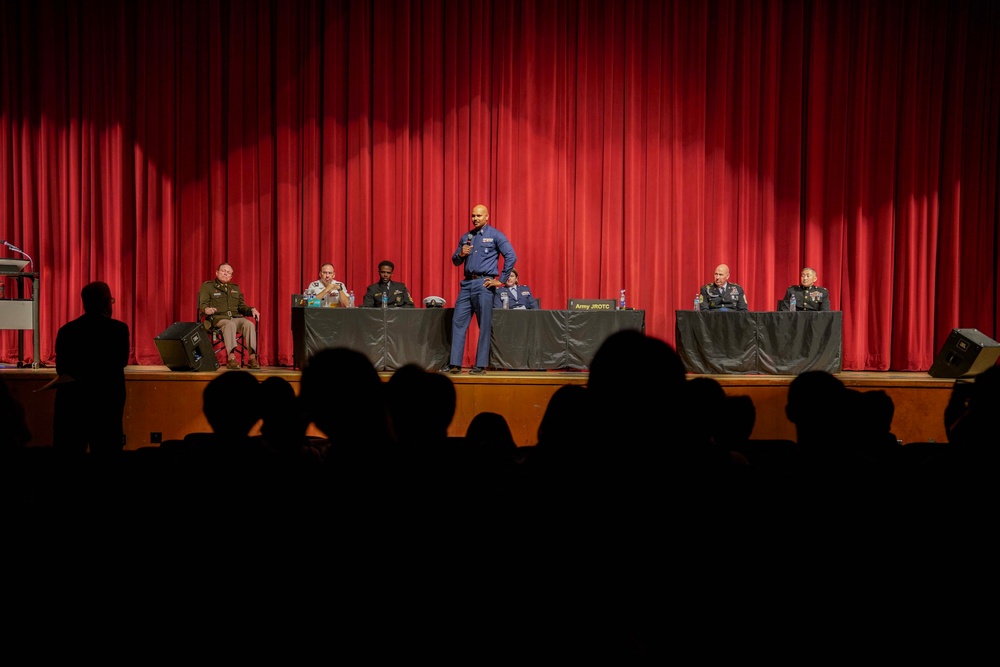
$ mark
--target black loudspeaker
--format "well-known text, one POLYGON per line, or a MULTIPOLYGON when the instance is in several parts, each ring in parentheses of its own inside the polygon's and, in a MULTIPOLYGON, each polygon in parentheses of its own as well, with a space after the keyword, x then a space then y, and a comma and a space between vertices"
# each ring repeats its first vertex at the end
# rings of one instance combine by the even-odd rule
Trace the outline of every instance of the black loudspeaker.
POLYGON ((954 378, 977 375, 995 364, 1000 354, 1000 344, 973 328, 954 329, 938 354, 929 372, 933 378, 954 378))
POLYGON ((173 371, 216 371, 220 365, 212 347, 211 336, 199 322, 175 322, 154 339, 163 363, 173 371))

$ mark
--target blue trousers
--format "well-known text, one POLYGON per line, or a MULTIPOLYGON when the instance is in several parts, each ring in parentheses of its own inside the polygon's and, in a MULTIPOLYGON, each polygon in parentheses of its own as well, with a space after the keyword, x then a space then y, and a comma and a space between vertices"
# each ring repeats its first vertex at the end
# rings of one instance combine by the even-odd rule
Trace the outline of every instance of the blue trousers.
POLYGON ((483 286, 484 278, 461 281, 460 291, 455 304, 453 319, 450 365, 462 366, 467 330, 474 312, 480 330, 477 348, 475 365, 484 369, 489 366, 493 303, 494 291, 483 286))

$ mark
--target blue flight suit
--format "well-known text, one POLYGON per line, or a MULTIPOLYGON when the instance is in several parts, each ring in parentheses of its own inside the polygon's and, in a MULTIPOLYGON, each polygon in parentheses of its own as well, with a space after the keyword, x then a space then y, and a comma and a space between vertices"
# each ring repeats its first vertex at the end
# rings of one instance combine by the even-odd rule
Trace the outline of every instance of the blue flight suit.
POLYGON ((508 309, 538 309, 538 306, 528 286, 519 284, 512 288, 504 287, 496 289, 493 304, 493 308, 503 308, 502 298, 504 293, 508 295, 508 309))
POLYGON ((496 278, 504 283, 515 265, 516 255, 512 245, 504 234, 488 223, 476 232, 468 232, 462 235, 451 260, 455 266, 464 266, 464 274, 454 308, 450 365, 461 367, 463 359, 467 330, 474 312, 480 329, 475 362, 476 367, 485 368, 489 365, 494 289, 483 286, 486 280, 496 278), (462 247, 471 235, 472 251, 466 258, 460 256, 462 247), (499 274, 499 259, 502 255, 504 260, 503 273, 499 274))

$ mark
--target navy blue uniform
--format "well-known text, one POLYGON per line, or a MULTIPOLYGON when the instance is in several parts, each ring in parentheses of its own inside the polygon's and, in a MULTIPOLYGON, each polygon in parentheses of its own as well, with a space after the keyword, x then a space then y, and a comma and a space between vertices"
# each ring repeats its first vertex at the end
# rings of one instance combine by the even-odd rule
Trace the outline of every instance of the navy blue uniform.
POLYGON ((489 224, 485 224, 476 232, 467 232, 460 237, 456 250, 451 257, 454 266, 463 266, 464 272, 454 310, 450 366, 462 366, 467 330, 474 312, 480 329, 475 366, 485 368, 489 365, 490 341, 494 295, 495 290, 484 286, 486 280, 496 278, 502 282, 506 281, 516 262, 516 254, 510 242, 504 234, 489 224), (472 243, 472 252, 463 258, 460 253, 469 236, 472 243), (503 273, 499 272, 499 259, 502 255, 504 260, 503 273))
POLYGON ((369 285, 363 298, 363 307, 376 308, 380 308, 382 304, 382 293, 387 290, 388 294, 387 307, 392 308, 401 307, 406 308, 410 308, 414 307, 413 299, 404 283, 396 281, 390 281, 386 289, 386 283, 379 281, 379 282, 369 285))
POLYGON ((788 287, 781 305, 781 310, 789 310, 790 297, 794 294, 796 301, 796 311, 827 311, 831 310, 828 291, 826 288, 820 287, 814 285, 806 289, 800 285, 793 285, 788 287))
POLYGON ((519 284, 511 288, 506 287, 497 288, 493 304, 494 308, 503 308, 502 302, 503 294, 508 294, 508 309, 538 309, 538 306, 528 286, 519 284))
POLYGON ((748 310, 748 304, 742 287, 734 283, 729 283, 721 289, 713 283, 709 283, 702 286, 700 290, 702 310, 729 310, 744 311, 748 310))

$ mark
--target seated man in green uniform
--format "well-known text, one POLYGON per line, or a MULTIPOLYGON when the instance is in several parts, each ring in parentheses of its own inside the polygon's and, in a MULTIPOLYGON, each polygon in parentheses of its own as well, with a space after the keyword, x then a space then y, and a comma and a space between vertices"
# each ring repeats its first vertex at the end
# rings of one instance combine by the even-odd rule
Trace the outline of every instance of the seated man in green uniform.
POLYGON ((242 291, 237 284, 231 282, 234 270, 229 263, 222 263, 217 268, 216 279, 204 282, 199 293, 199 311, 205 318, 206 327, 217 327, 222 333, 227 353, 227 366, 231 369, 238 369, 240 365, 236 358, 234 351, 237 345, 236 338, 237 332, 243 335, 244 344, 250 353, 248 366, 252 369, 259 369, 260 365, 257 356, 257 340, 255 319, 260 317, 259 310, 245 303, 242 291))

